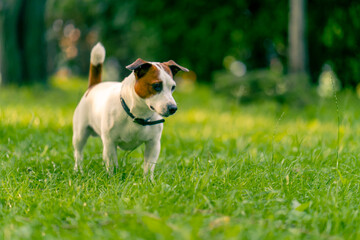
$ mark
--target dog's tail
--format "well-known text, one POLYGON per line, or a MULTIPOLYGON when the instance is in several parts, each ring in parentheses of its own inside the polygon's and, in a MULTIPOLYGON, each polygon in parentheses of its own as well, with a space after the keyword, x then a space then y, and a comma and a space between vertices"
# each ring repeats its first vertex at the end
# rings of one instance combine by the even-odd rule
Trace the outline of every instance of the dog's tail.
POLYGON ((89 80, 89 88, 101 82, 101 80, 102 66, 105 59, 105 49, 101 43, 99 42, 92 48, 90 61, 89 80))

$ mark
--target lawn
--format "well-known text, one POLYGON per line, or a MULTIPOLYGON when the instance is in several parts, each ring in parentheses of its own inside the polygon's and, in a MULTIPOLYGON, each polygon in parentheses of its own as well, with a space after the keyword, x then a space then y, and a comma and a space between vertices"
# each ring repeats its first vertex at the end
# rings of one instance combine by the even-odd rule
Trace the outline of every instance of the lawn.
POLYGON ((143 146, 130 153, 118 151, 121 168, 112 176, 108 176, 102 161, 102 145, 98 138, 90 138, 84 152, 84 174, 78 174, 73 171, 74 160, 71 142, 73 110, 86 88, 86 82, 58 80, 49 88, 36 87, 0 88, 0 239, 181 239, 360 239, 360 113, 358 98, 348 90, 338 94, 339 115, 337 113, 335 99, 320 100, 312 105, 302 109, 280 105, 274 102, 262 102, 240 105, 233 100, 215 93, 206 86, 181 85, 175 95, 180 111, 166 120, 162 140, 162 148, 153 183, 143 177, 142 162, 143 146))

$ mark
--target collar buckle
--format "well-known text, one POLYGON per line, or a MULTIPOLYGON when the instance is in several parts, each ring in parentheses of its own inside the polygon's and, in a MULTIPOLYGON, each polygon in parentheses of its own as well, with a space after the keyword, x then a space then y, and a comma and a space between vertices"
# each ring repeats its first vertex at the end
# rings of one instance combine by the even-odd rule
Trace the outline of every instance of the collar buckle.
POLYGON ((136 124, 144 125, 142 126, 146 125, 147 121, 145 119, 141 118, 136 118, 136 116, 133 120, 133 122, 138 123, 136 124))

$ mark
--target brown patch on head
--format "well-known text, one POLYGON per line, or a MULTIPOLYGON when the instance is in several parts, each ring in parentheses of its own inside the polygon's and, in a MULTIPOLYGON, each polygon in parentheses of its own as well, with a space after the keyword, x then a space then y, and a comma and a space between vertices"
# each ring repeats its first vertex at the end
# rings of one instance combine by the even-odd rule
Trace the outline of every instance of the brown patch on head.
POLYGON ((147 71, 143 76, 139 77, 135 74, 136 78, 135 89, 135 91, 139 97, 144 98, 148 98, 158 93, 159 92, 156 92, 152 85, 155 83, 158 83, 162 81, 159 78, 160 71, 157 67, 151 64, 147 71))

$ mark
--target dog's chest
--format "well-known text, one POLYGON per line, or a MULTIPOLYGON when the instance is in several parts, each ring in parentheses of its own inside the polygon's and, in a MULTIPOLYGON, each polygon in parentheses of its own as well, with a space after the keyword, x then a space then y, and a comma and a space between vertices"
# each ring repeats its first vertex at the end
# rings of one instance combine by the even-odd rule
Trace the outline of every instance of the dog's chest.
POLYGON ((125 124, 122 124, 122 126, 118 126, 114 129, 113 129, 116 136, 115 139, 116 143, 121 149, 126 150, 132 150, 136 148, 143 143, 150 140, 154 138, 156 134, 155 130, 153 126, 144 126, 136 125, 138 124, 131 122, 129 122, 125 124))

